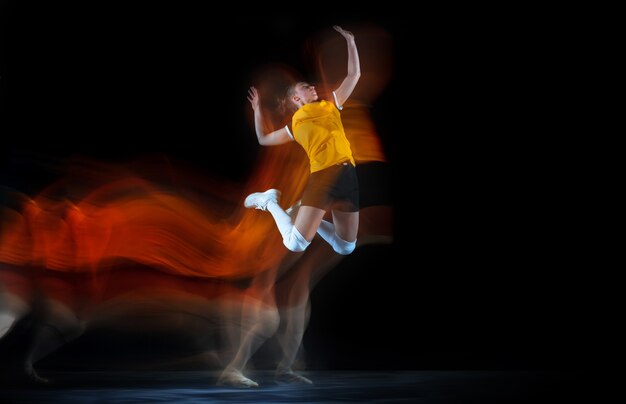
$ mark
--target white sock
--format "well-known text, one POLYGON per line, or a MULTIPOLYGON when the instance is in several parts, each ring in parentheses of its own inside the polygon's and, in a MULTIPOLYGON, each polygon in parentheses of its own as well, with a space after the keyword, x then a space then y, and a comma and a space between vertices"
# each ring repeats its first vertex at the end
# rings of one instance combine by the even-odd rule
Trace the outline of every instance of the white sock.
POLYGON ((283 238, 283 243, 290 251, 297 252, 304 251, 308 246, 311 243, 305 239, 295 227, 290 216, 281 208, 279 204, 272 200, 268 202, 266 208, 272 215, 283 238))

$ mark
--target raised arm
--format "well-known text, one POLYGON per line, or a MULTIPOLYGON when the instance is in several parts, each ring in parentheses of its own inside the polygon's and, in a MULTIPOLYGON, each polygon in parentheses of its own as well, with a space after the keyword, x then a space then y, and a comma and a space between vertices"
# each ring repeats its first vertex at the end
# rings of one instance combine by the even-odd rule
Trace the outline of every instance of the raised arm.
POLYGON ((273 145, 278 145, 286 143, 292 140, 285 127, 269 133, 264 133, 267 129, 261 111, 259 95, 255 87, 250 87, 247 98, 251 103, 254 113, 254 120, 256 136, 260 145, 268 146, 273 145))
POLYGON ((359 58, 357 48, 355 43, 354 36, 351 32, 343 30, 340 26, 334 26, 333 28, 341 34, 346 39, 348 48, 348 74, 339 87, 334 91, 337 98, 337 102, 340 106, 347 100, 356 86, 361 74, 359 58))

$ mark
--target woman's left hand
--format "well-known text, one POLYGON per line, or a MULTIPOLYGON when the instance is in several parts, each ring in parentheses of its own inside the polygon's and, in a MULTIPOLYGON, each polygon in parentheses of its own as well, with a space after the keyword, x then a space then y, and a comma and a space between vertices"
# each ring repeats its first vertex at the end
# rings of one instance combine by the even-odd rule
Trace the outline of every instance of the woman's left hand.
POLYGON ((259 108, 260 104, 260 100, 258 92, 256 88, 252 86, 252 87, 249 88, 248 92, 248 96, 247 98, 251 104, 253 109, 255 111, 259 108))

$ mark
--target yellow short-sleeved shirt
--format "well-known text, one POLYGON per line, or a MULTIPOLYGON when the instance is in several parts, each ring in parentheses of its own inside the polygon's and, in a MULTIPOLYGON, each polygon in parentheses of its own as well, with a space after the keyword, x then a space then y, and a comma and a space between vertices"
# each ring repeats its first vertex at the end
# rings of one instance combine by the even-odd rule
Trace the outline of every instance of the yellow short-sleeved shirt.
POLYGON ((307 104, 298 109, 292 117, 292 131, 285 127, 292 138, 303 147, 310 159, 310 171, 314 172, 322 170, 331 166, 345 162, 355 163, 341 120, 339 109, 333 103, 324 100, 307 104))

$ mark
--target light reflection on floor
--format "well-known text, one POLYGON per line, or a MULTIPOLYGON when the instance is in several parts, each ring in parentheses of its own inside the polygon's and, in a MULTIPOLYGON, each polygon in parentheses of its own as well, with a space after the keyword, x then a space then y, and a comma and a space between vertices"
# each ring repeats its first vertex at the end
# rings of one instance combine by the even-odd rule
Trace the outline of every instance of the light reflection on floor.
POLYGON ((303 372, 307 376, 316 382, 313 386, 278 385, 273 382, 272 373, 259 371, 247 373, 261 385, 254 389, 240 389, 220 387, 215 385, 219 373, 194 371, 162 371, 158 372, 49 372, 45 374, 56 381, 52 386, 34 388, 30 386, 3 385, 0 391, 0 403, 83 403, 87 402, 110 403, 137 403, 150 402, 173 403, 241 403, 255 402, 278 403, 306 403, 361 402, 388 403, 497 402, 560 402, 567 398, 580 397, 580 392, 575 392, 582 374, 569 372, 527 371, 427 371, 367 372, 361 371, 303 372))

